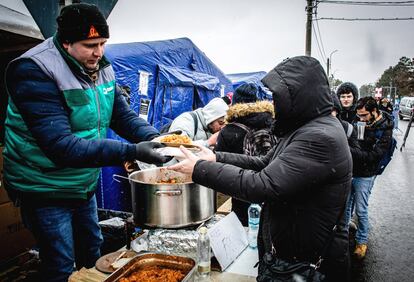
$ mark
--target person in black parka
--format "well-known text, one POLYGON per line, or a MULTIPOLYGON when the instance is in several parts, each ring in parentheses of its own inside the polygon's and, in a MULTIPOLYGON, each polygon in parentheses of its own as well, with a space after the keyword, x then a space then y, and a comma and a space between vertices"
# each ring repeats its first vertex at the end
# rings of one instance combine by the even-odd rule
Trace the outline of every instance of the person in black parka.
MULTIPOLYGON (((238 125, 239 124, 246 126, 250 130, 270 129, 273 121, 274 111, 272 103, 268 101, 256 101, 258 89, 254 84, 247 83, 240 86, 236 89, 233 98, 233 104, 226 113, 226 125, 220 132, 217 139, 217 143, 215 149, 216 152, 220 151, 234 153, 243 154, 244 152, 243 144, 247 131, 238 125)), ((232 197, 232 211, 234 211, 241 222, 244 226, 248 226, 248 219, 247 210, 251 203, 232 197)))
MULTIPOLYGON (((273 126, 273 132, 279 139, 278 145, 264 157, 254 157, 238 154, 219 152, 214 153, 203 148, 198 157, 182 147, 187 158, 181 162, 168 168, 185 173, 191 173, 193 181, 217 191, 255 203, 263 203, 259 229, 258 246, 260 258, 274 246, 278 257, 288 261, 305 261, 316 262, 344 206, 350 189, 352 173, 352 160, 345 133, 338 119, 331 115, 332 103, 327 77, 321 65, 316 59, 306 56, 288 58, 278 65, 263 78, 262 82, 273 94, 276 121, 273 126)), ((348 281, 349 275, 348 232, 345 228, 343 215, 335 237, 319 270, 326 275, 328 281, 348 281)))

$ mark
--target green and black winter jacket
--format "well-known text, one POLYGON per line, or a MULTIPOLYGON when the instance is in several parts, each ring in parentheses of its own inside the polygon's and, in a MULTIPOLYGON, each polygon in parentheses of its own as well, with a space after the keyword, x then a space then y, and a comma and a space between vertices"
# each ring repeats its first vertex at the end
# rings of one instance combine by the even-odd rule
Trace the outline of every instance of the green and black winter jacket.
POLYGON ((4 180, 8 189, 34 194, 38 197, 64 199, 86 199, 95 189, 99 173, 99 166, 120 165, 125 161, 136 159, 136 145, 105 138, 109 127, 132 143, 153 139, 159 132, 130 109, 117 87, 113 70, 109 62, 103 57, 100 62, 97 81, 93 81, 78 62, 65 51, 55 38, 49 38, 10 63, 6 72, 6 87, 10 98, 5 125, 4 180))

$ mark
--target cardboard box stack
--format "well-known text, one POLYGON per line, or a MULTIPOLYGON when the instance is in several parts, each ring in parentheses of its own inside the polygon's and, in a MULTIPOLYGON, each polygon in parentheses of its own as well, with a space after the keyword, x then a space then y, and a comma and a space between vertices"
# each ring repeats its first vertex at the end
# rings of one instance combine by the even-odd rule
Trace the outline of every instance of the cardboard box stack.
POLYGON ((3 154, 2 156, 3 147, 0 147, 0 263, 12 258, 33 247, 35 243, 35 241, 32 235, 24 226, 22 222, 19 208, 14 207, 13 203, 9 199, 3 183, 3 154))

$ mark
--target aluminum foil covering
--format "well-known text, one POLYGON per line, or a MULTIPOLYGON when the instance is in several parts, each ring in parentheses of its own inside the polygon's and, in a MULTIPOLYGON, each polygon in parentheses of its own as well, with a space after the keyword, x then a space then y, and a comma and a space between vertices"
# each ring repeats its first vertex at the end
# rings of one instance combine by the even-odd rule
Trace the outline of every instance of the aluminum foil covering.
POLYGON ((215 214, 213 217, 196 228, 188 229, 180 229, 176 230, 166 229, 157 229, 149 230, 147 237, 148 251, 153 252, 169 254, 182 256, 189 257, 195 259, 197 252, 197 248, 198 228, 202 226, 211 227, 225 216, 221 214, 215 214))
POLYGON ((147 237, 148 241, 148 250, 151 252, 158 252, 167 254, 171 254, 193 258, 196 258, 197 243, 197 239, 198 235, 197 230, 176 230, 157 229, 153 230, 150 230, 147 237))

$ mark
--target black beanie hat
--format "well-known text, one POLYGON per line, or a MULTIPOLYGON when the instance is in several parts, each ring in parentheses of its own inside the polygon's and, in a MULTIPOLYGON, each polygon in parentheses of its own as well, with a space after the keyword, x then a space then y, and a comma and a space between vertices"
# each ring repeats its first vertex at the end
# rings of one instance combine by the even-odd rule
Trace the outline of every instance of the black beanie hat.
POLYGON ((238 87, 235 91, 232 98, 232 103, 233 105, 237 103, 250 103, 255 102, 258 100, 257 95, 258 89, 255 84, 251 83, 246 83, 248 84, 243 84, 238 87))
POLYGON ((71 43, 92 38, 109 38, 109 28, 105 18, 95 5, 82 3, 78 4, 74 4, 63 7, 60 14, 56 20, 58 25, 57 34, 59 39, 62 43, 67 42, 71 43))

